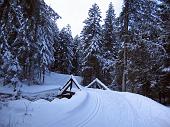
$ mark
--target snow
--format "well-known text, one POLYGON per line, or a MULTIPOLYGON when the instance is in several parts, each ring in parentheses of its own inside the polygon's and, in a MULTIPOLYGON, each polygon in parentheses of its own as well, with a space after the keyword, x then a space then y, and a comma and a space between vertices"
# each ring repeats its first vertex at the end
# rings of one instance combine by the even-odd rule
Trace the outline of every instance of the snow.
MULTIPOLYGON (((9 86, 2 86, 1 82, 0 85, 0 93, 11 94, 15 96, 19 94, 16 92, 19 91, 21 92, 22 98, 26 98, 26 99, 34 101, 37 100, 42 99, 46 99, 50 101, 54 99, 59 93, 59 89, 61 89, 66 83, 71 78, 69 77, 73 77, 74 81, 78 84, 80 84, 82 79, 81 77, 77 76, 62 74, 52 72, 45 75, 45 80, 44 84, 37 85, 33 85, 27 86, 29 85, 20 82, 17 88, 17 89, 18 90, 14 92, 14 88, 13 87, 8 85, 9 86)), ((4 101, 13 100, 15 99, 15 97, 11 97, 7 99, 5 99, 4 95, 2 98, 0 95, 0 101, 4 101)), ((72 91, 78 91, 74 87, 72 91)))
MULTIPOLYGON (((0 102, 0 127, 110 127, 112 126, 119 127, 170 127, 170 120, 169 122, 170 114, 170 108, 162 105, 146 97, 136 94, 125 92, 117 92, 109 90, 103 90, 88 88, 82 88, 82 90, 76 92, 74 96, 70 99, 63 98, 61 99, 56 98, 50 102, 42 99, 33 102, 25 99, 16 100, 5 102, 0 102)), ((36 94, 43 91, 50 92, 54 89, 66 84, 64 83, 70 79, 70 75, 66 75, 54 73, 45 76, 46 80, 44 85, 40 86, 30 86, 30 89, 27 85, 21 88, 26 92, 31 92, 28 94, 36 94)), ((76 76, 74 80, 78 80, 78 85, 82 79, 76 76)))
MULTIPOLYGON (((44 84, 38 85, 33 85, 29 86, 25 84, 22 83, 21 82, 19 86, 23 86, 20 89, 21 92, 23 93, 27 93, 32 94, 39 93, 44 91, 55 90, 60 88, 63 87, 70 78, 70 75, 62 74, 51 72, 52 73, 47 73, 45 76, 45 80, 44 84)), ((2 84, 0 84, 0 92, 2 93, 6 92, 4 93, 13 93, 13 87, 5 86, 2 87, 2 84)), ((82 78, 78 76, 74 76, 75 79, 80 85, 82 78)))
POLYGON ((168 68, 165 68, 161 71, 166 72, 170 72, 170 67, 166 67, 168 68))
MULTIPOLYGON (((43 84, 48 85, 54 85, 61 86, 65 85, 68 80, 70 79, 70 75, 62 74, 52 72, 48 75, 46 75, 45 79, 45 83, 43 84)), ((74 76, 76 80, 77 80, 80 85, 82 78, 78 76, 74 76)))
POLYGON ((150 126, 159 127, 170 127, 170 120, 169 122, 170 115, 170 109, 148 98, 139 95, 128 93, 123 93, 106 90, 89 89, 85 89, 82 91, 77 92, 71 99, 56 99, 50 102, 43 100, 39 100, 35 102, 31 102, 23 99, 9 102, 8 105, 1 108, 0 113, 2 117, 0 117, 0 126, 5 127, 10 124, 16 127, 77 127, 109 127, 113 126, 120 127, 152 127, 150 126))
POLYGON ((105 85, 97 78, 95 79, 87 86, 85 87, 89 88, 96 82, 100 84, 105 90, 109 90, 109 88, 105 85))

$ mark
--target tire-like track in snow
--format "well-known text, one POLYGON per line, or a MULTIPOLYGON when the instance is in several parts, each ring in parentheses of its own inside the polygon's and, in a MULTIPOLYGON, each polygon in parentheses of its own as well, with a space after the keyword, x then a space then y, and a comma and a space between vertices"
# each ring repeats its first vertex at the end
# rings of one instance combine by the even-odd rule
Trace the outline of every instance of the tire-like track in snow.
MULTIPOLYGON (((98 93, 97 93, 93 91, 86 91, 86 96, 81 103, 77 105, 73 108, 68 110, 68 112, 65 112, 61 117, 56 114, 56 120, 52 119, 50 120, 52 121, 56 121, 52 123, 49 121, 46 123, 39 125, 39 127, 48 127, 46 126, 52 127, 56 127, 57 124, 57 127, 83 127, 88 123, 96 116, 99 111, 101 107, 101 98, 98 93), (51 124, 48 124, 49 123, 51 124)), ((69 109, 69 104, 68 107, 69 109)))
MULTIPOLYGON (((104 122, 104 119, 102 119, 100 118, 105 118, 107 115, 108 119, 110 119, 114 121, 115 118, 113 117, 117 117, 117 124, 115 125, 119 126, 118 124, 124 121, 124 116, 128 116, 127 117, 126 119, 130 122, 126 123, 127 127, 135 127, 134 123, 135 123, 136 118, 133 116, 137 116, 137 113, 133 107, 130 103, 124 96, 117 94, 110 92, 109 93, 101 90, 90 90, 88 91, 87 92, 87 96, 80 105, 76 106, 75 108, 70 111, 66 113, 65 117, 56 122, 49 126, 51 126, 52 127, 58 124, 59 126, 68 127, 89 127, 91 126, 91 122, 96 123, 100 122, 99 123, 103 120, 104 122), (118 116, 113 116, 116 114, 110 114, 113 112, 110 112, 106 109, 109 108, 114 110, 114 105, 117 109, 116 110, 118 116), (105 98, 110 98, 110 99, 112 102, 109 102, 106 104, 105 98), (125 112, 122 112, 123 107, 125 110, 125 112), (120 104, 116 102, 118 102, 123 102, 120 104), (110 103, 110 105, 106 105, 109 104, 110 103), (127 107, 127 111, 126 109, 127 107)), ((105 122, 107 125, 107 119, 105 119, 105 122)), ((102 125, 105 126, 105 125, 106 124, 102 125)))
POLYGON ((97 94, 93 94, 96 96, 96 102, 95 109, 89 114, 87 114, 87 118, 82 120, 83 121, 81 121, 76 125, 74 126, 77 127, 83 127, 93 119, 96 117, 99 112, 101 108, 101 103, 102 103, 100 95, 96 93, 97 94))
MULTIPOLYGON (((94 125, 97 127, 108 127, 112 126, 121 127, 149 127, 149 125, 146 120, 152 121, 148 114, 149 118, 145 118, 141 117, 140 113, 133 103, 128 98, 127 99, 125 94, 120 93, 116 92, 99 90, 92 90, 88 89, 90 90, 85 91, 85 96, 80 103, 76 104, 71 101, 74 106, 71 107, 70 108, 68 104, 68 111, 63 113, 61 116, 56 114, 56 117, 52 117, 57 119, 52 119, 42 126, 39 127, 93 127, 94 125)), ((136 103, 138 103, 141 105, 140 100, 136 103)), ((155 127, 159 127, 161 126, 157 126, 155 127)), ((147 110, 150 111, 150 109, 147 110)))
POLYGON ((53 122, 53 125, 50 125, 51 127, 58 124, 59 125, 65 127, 83 127, 88 123, 96 116, 100 109, 101 105, 101 99, 99 95, 95 92, 89 91, 87 91, 87 95, 85 96, 87 96, 80 105, 76 106, 75 108, 70 111, 66 113, 65 117, 61 119, 60 120, 55 122, 55 125, 53 122), (71 120, 71 124, 70 122, 71 120))

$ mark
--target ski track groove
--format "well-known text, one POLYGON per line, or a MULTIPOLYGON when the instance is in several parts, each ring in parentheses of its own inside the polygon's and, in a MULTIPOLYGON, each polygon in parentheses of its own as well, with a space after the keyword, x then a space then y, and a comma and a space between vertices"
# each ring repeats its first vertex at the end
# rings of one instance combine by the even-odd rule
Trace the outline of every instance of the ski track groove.
MULTIPOLYGON (((109 97, 114 100, 116 98, 112 97, 112 95, 113 93, 109 93, 109 97)), ((122 104, 121 106, 118 102, 117 104, 117 100, 116 103, 118 106, 120 110, 121 108, 122 104)), ((119 117, 119 119, 117 123, 121 123, 122 119, 120 118, 122 117, 119 117)), ((123 111, 119 110, 120 112, 120 116, 121 116, 122 116, 122 112, 123 111)), ((118 100, 121 100, 121 97, 119 96, 116 97, 120 99, 118 100)), ((110 103, 112 104, 111 101, 110 103)), ((113 118, 114 120, 114 117, 113 118)))
MULTIPOLYGON (((94 118, 99 111, 101 103, 101 99, 98 94, 99 93, 94 92, 96 93, 94 95, 93 92, 89 91, 91 92, 87 92, 87 96, 88 96, 90 97, 84 98, 86 99, 80 104, 81 106, 83 102, 84 104, 84 101, 88 102, 87 101, 89 101, 88 103, 90 103, 91 99, 90 101, 91 98, 90 96, 95 96, 96 99, 95 100, 96 102, 95 103, 94 110, 90 113, 86 115, 84 115, 88 117, 85 119, 80 120, 82 121, 78 121, 75 119, 74 118, 78 117, 76 116, 75 115, 73 119, 73 117, 69 117, 71 116, 70 114, 75 110, 77 109, 70 110, 72 111, 67 112, 65 113, 70 113, 63 118, 59 120, 58 120, 54 123, 50 125, 46 124, 48 126, 53 126, 53 125, 58 123, 58 122, 62 123, 62 122, 66 123, 64 122, 66 121, 62 121, 67 118, 67 122, 68 121, 74 120, 74 123, 78 123, 77 125, 73 125, 73 126, 78 127, 83 127, 90 121, 94 118)), ((38 127, 44 126, 42 125, 38 127)))
MULTIPOLYGON (((66 118, 68 122, 69 121, 70 121, 74 118, 70 117, 71 115, 72 114, 78 109, 81 107, 84 107, 82 105, 87 103, 85 103, 88 99, 89 101, 90 96, 89 98, 89 94, 90 93, 86 92, 86 96, 84 100, 83 98, 83 101, 78 105, 71 110, 64 113, 65 114, 67 114, 62 118, 57 119, 59 120, 55 120, 57 121, 53 120, 57 118, 53 117, 55 118, 51 121, 55 121, 56 122, 49 125, 48 123, 51 123, 48 121, 49 122, 45 122, 48 124, 44 124, 37 126, 40 127, 53 127, 54 124, 58 124, 58 122, 61 123, 63 122, 66 123, 64 122, 66 118)), ((75 121, 73 122, 78 122, 76 121, 75 121)))
MULTIPOLYGON (((129 112, 132 112, 134 114, 132 119, 131 120, 131 127, 135 127, 135 125, 134 124, 136 120, 135 120, 134 116, 139 116, 136 110, 132 105, 128 99, 123 95, 122 96, 120 95, 123 99, 124 97, 125 102, 129 105, 130 108, 127 108, 131 110, 128 110, 128 115, 129 117, 129 112)), ((139 121, 139 120, 138 119, 138 121, 139 121)))
POLYGON ((97 95, 97 102, 95 107, 95 111, 94 109, 92 113, 88 115, 89 116, 77 125, 74 127, 83 127, 92 120, 94 119, 94 118, 100 110, 101 108, 101 98, 98 93, 96 94, 95 93, 95 97, 97 95))
MULTIPOLYGON (((130 113, 131 110, 134 115, 135 113, 135 111, 133 111, 134 109, 129 103, 129 102, 124 96, 124 99, 129 106, 130 107, 130 111, 128 107, 128 116, 130 116, 129 112, 130 113)), ((134 127, 134 117, 130 120, 131 124, 131 127, 134 127)))

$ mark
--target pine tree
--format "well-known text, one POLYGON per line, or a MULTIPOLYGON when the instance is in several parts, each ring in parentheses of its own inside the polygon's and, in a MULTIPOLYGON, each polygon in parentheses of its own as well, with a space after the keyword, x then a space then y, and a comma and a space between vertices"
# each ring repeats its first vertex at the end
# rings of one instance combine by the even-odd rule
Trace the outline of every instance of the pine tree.
MULTIPOLYGON (((156 80, 156 77, 157 69, 161 67, 162 65, 162 61, 164 56, 164 52, 160 44, 158 43, 160 42, 158 38, 159 38, 160 30, 158 26, 159 22, 159 18, 157 12, 158 8, 157 3, 153 1, 141 0, 135 1, 129 0, 124 2, 126 6, 128 3, 128 11, 125 5, 119 19, 123 25, 127 24, 125 28, 124 26, 121 33, 125 36, 120 37, 123 39, 124 37, 124 51, 122 50, 123 51, 119 52, 123 54, 119 57, 124 57, 124 62, 118 64, 120 65, 124 65, 124 70, 122 67, 124 73, 120 73, 124 75, 125 75, 121 83, 125 85, 122 86, 129 88, 128 87, 133 91, 133 85, 137 86, 139 84, 151 84, 151 82, 156 80), (140 55, 134 55, 137 54, 141 54, 139 48, 143 48, 144 54, 148 57, 140 57, 140 55), (142 75, 145 76, 141 79, 142 75), (138 74, 142 74, 139 77, 138 74), (129 78, 133 76, 133 79, 129 78), (126 35, 127 31, 128 29, 128 35, 127 33, 126 35), (139 59, 143 59, 141 60, 139 62, 139 59), (145 74, 146 72, 147 70, 147 75, 145 74), (125 17, 128 15, 128 18, 125 17), (145 68, 146 69, 141 69, 141 68, 145 68), (149 65, 147 66, 144 65, 149 65), (124 56, 123 53, 124 52, 124 56)), ((122 76, 117 76, 120 78, 122 76)), ((121 24, 118 26, 122 26, 121 24)), ((122 58, 118 59, 122 60, 122 58)))
POLYGON ((20 7, 16 1, 3 1, 3 2, 0 6, 0 11, 1 9, 0 16, 0 32, 1 30, 0 37, 0 56, 2 61, 1 62, 1 70, 2 75, 1 75, 4 79, 4 84, 8 84, 11 83, 12 85, 16 85, 16 81, 17 82, 21 72, 20 65, 18 61, 18 54, 19 56, 18 50, 17 39, 21 33, 20 31, 19 31, 22 26, 23 28, 23 24, 21 24, 25 22, 21 19, 23 17, 21 5, 20 7))
POLYGON ((161 0, 161 4, 159 6, 160 9, 159 14, 161 19, 161 23, 160 26, 162 29, 160 37, 161 39, 162 44, 165 49, 166 53, 166 57, 164 61, 163 68, 160 70, 160 74, 158 80, 159 84, 157 85, 158 91, 156 92, 159 92, 159 101, 163 103, 165 103, 165 94, 168 98, 168 101, 170 101, 170 95, 169 93, 170 89, 168 89, 168 86, 170 86, 170 21, 169 23, 170 19, 170 2, 167 0, 161 0), (164 102, 161 101, 161 99, 164 95, 164 102))
POLYGON ((12 55, 9 49, 9 45, 5 44, 3 44, 1 45, 3 49, 2 52, 2 56, 1 56, 3 63, 2 61, 1 68, 1 76, 4 78, 3 83, 5 85, 10 83, 11 84, 15 87, 13 88, 16 89, 16 83, 17 83, 19 79, 18 79, 20 72, 21 69, 19 64, 17 58, 12 55))
POLYGON ((170 2, 167 0, 161 0, 162 2, 160 5, 160 10, 159 14, 161 19, 161 23, 162 23, 160 27, 162 28, 162 33, 160 37, 161 39, 162 44, 165 49, 167 54, 166 54, 167 56, 165 62, 165 68, 168 68, 170 66, 169 62, 170 64, 169 60, 170 62, 170 21, 169 23, 170 17, 170 2))
POLYGON ((111 4, 110 2, 109 7, 106 13, 106 17, 104 21, 105 21, 103 27, 103 31, 102 48, 102 64, 103 82, 108 85, 110 85, 113 81, 114 79, 115 65, 117 57, 118 57, 119 45, 116 39, 117 28, 116 24, 116 20, 114 10, 112 3, 111 4))
POLYGON ((115 68, 120 68, 121 70, 122 71, 118 70, 117 70, 116 74, 120 74, 123 76, 116 76, 115 79, 116 80, 115 83, 117 82, 117 86, 120 87, 121 85, 121 90, 124 91, 126 91, 126 87, 127 73, 127 45, 129 42, 129 14, 130 8, 129 10, 130 1, 128 0, 124 0, 124 6, 121 14, 118 21, 121 22, 119 26, 123 27, 121 29, 120 36, 121 34, 120 39, 121 41, 122 39, 123 45, 121 53, 120 51, 121 55, 119 55, 119 61, 117 61, 117 67, 115 68), (118 79, 121 78, 121 80, 118 79), (120 83, 120 84, 118 83, 119 81, 120 83))
POLYGON ((96 78, 100 78, 101 74, 100 73, 101 67, 100 63, 101 53, 101 49, 102 39, 101 35, 102 33, 102 29, 100 24, 101 20, 101 13, 99 8, 97 4, 93 4, 92 6, 93 7, 89 9, 88 15, 89 17, 84 21, 85 25, 81 33, 81 51, 82 55, 81 60, 81 72, 84 78, 84 84, 85 84, 89 83, 92 79, 96 78))
POLYGON ((72 66, 73 52, 73 39, 71 31, 71 29, 70 25, 69 25, 65 27, 60 31, 59 36, 59 41, 55 47, 55 61, 54 65, 56 70, 54 71, 60 71, 58 72, 64 73, 71 74, 72 69, 73 65, 72 66))
POLYGON ((79 57, 80 59, 81 54, 79 54, 80 52, 79 53, 80 47, 79 49, 81 42, 81 38, 77 35, 76 35, 73 40, 73 55, 72 66, 73 64, 72 72, 73 74, 78 75, 80 70, 79 57))
POLYGON ((28 3, 24 3, 25 7, 25 15, 26 15, 29 22, 28 23, 28 30, 26 30, 26 39, 28 42, 26 48, 26 54, 22 55, 22 56, 21 60, 22 60, 24 64, 24 68, 23 70, 25 75, 24 78, 29 79, 29 82, 42 83, 40 82, 45 80, 44 79, 45 70, 47 70, 49 65, 52 63, 53 59, 53 46, 56 30, 58 29, 55 23, 58 18, 59 18, 58 14, 53 11, 50 7, 46 5, 44 1, 38 1, 40 0, 35 1, 33 0, 28 3))
POLYGON ((38 52, 37 59, 40 58, 40 60, 38 61, 39 73, 40 82, 42 78, 44 83, 44 77, 45 71, 49 69, 49 65, 51 65, 53 63, 54 59, 54 49, 53 47, 55 38, 55 34, 59 33, 58 32, 58 29, 56 23, 54 22, 58 19, 58 15, 48 6, 43 2, 40 5, 40 12, 37 25, 37 42, 38 52), (42 75, 43 72, 43 77, 42 75))
POLYGON ((106 52, 108 53, 112 53, 114 58, 117 58, 117 52, 118 52, 117 50, 118 46, 116 40, 116 31, 117 27, 116 24, 116 20, 114 10, 112 3, 110 3, 109 6, 109 8, 106 13, 106 17, 104 21, 106 22, 104 22, 103 31, 103 40, 104 50, 108 51, 106 52))
POLYGON ((30 0, 20 1, 22 0, 11 1, 5 0, 0 5, 0 30, 2 31, 0 35, 1 54, 0 56, 2 61, 1 64, 2 65, 6 63, 11 65, 13 63, 14 65, 18 64, 18 68, 21 68, 10 78, 16 77, 20 80, 27 80, 31 83, 36 82, 40 82, 41 78, 39 78, 43 70, 48 67, 52 60, 51 55, 53 58, 53 52, 52 47, 55 36, 53 32, 56 28, 55 21, 59 18, 58 14, 53 11, 50 7, 45 4, 43 0, 30 0), (9 64, 5 59, 6 55, 4 54, 9 54, 8 58, 9 64), (42 36, 39 35, 42 34, 42 36))

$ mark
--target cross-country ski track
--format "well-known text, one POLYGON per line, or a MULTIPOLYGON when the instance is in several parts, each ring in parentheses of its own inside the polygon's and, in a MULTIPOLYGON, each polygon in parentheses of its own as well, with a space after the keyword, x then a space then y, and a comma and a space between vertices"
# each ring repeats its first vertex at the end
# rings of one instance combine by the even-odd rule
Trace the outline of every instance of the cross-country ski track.
POLYGON ((5 117, 1 117, 0 121, 4 120, 10 116, 10 118, 18 123, 16 127, 152 127, 150 126, 157 127, 170 127, 170 121, 169 123, 170 113, 170 109, 148 98, 144 97, 140 95, 130 93, 116 92, 109 90, 98 90, 85 88, 81 91, 77 92, 71 99, 62 98, 64 99, 55 99, 51 102, 46 101, 41 99, 34 102, 29 101, 24 99, 23 100, 11 101, 9 105, 8 113, 4 114, 0 111, 1 114, 5 115, 5 117), (22 119, 25 108, 24 104, 29 104, 28 109, 28 115, 24 116, 24 120, 22 119))

